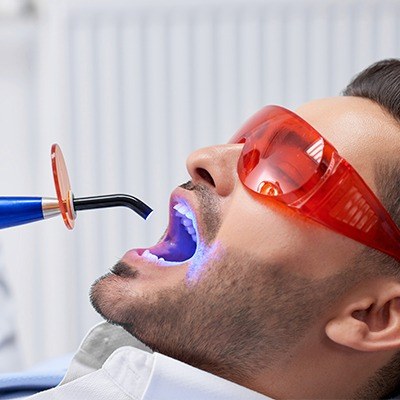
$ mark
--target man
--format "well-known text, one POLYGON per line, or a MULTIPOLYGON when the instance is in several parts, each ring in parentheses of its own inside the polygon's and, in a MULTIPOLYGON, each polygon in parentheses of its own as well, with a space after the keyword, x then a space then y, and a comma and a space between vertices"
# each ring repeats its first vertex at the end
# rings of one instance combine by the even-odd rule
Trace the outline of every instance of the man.
POLYGON ((62 385, 37 395, 37 399, 132 399, 262 399, 266 398, 333 399, 390 397, 398 384, 400 376, 400 238, 398 228, 400 222, 400 60, 385 60, 370 67, 353 80, 344 92, 344 96, 313 101, 298 108, 295 115, 278 107, 264 109, 248 122, 231 143, 198 150, 189 156, 187 166, 192 180, 174 191, 171 197, 169 228, 159 243, 149 249, 130 250, 112 270, 93 285, 91 295, 93 306, 108 321, 123 328, 103 323, 89 334, 73 361, 62 385), (134 336, 151 349, 137 349, 134 336), (375 193, 391 215, 392 220, 368 188, 375 193), (329 143, 337 149, 339 157, 329 143))

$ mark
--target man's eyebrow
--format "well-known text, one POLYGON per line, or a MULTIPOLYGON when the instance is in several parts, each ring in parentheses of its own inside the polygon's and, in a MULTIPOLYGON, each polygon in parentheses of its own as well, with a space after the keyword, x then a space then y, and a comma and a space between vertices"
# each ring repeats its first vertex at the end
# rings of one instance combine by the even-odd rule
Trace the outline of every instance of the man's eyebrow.
POLYGON ((300 145, 304 145, 308 143, 308 141, 304 139, 303 139, 301 134, 295 130, 289 127, 281 127, 276 130, 276 132, 282 135, 284 135, 284 141, 287 145, 292 143, 296 145, 297 147, 300 143, 300 145))

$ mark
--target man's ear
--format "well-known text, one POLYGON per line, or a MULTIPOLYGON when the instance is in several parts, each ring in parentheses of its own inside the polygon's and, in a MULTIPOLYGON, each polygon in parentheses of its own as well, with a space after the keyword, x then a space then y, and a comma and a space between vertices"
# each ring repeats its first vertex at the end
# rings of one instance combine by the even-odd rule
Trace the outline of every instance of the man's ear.
POLYGON ((392 350, 400 347, 400 283, 392 280, 380 280, 358 291, 349 297, 337 310, 336 316, 328 322, 325 328, 325 332, 330 339, 338 344, 360 351, 379 351, 392 350))

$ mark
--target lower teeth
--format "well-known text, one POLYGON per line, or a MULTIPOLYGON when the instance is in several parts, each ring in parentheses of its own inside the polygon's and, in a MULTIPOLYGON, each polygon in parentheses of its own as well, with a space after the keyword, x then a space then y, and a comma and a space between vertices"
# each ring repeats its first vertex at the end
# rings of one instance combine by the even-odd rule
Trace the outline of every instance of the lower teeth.
POLYGON ((145 250, 142 255, 142 256, 151 260, 157 261, 158 259, 159 258, 155 255, 151 253, 150 252, 149 250, 145 250))

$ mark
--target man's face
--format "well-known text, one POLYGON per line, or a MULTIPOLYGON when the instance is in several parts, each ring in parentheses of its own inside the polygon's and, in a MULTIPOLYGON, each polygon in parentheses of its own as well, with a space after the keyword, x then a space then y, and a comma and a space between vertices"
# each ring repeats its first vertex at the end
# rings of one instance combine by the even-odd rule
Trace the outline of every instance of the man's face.
MULTIPOLYGON (((165 255, 166 260, 178 262, 173 265, 142 254, 144 250, 130 250, 112 271, 94 283, 91 294, 92 302, 97 311, 110 321, 119 324, 153 349, 198 367, 239 382, 251 374, 254 368, 269 368, 297 345, 311 326, 323 328, 334 303, 352 281, 349 272, 363 246, 312 221, 301 217, 284 207, 271 201, 262 202, 254 197, 240 182, 236 168, 242 145, 228 144, 198 150, 188 157, 187 166, 192 180, 172 193, 170 209, 170 226, 160 243, 149 251, 154 254, 165 255), (182 226, 192 223, 182 216, 187 210, 177 213, 172 207, 178 204, 189 208, 189 218, 194 220, 196 247, 182 226)), ((376 104, 368 100, 352 97, 340 97, 314 101, 299 108, 296 112, 322 134, 359 173, 374 191, 374 164, 379 159, 390 156, 392 140, 397 133, 396 124, 376 104)))

